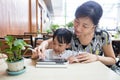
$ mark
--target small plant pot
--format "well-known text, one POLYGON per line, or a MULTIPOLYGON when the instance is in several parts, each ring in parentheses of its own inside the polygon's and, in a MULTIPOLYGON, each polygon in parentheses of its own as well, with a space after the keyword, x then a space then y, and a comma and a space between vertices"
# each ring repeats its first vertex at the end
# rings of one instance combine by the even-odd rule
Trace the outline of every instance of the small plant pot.
POLYGON ((7 60, 8 70, 11 71, 19 71, 24 69, 24 59, 14 62, 8 62, 7 60))
POLYGON ((8 74, 8 75, 13 76, 19 75, 25 72, 26 71, 26 67, 24 66, 25 67, 21 70, 17 71, 9 71, 8 69, 6 70, 8 74))

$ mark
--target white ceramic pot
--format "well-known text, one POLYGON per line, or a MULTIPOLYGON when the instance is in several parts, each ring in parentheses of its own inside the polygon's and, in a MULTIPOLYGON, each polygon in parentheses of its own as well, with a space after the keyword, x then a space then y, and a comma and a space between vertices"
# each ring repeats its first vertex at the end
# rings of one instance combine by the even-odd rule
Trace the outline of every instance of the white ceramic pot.
POLYGON ((24 59, 21 60, 16 62, 7 62, 8 66, 8 70, 11 71, 19 71, 23 69, 24 67, 24 59))

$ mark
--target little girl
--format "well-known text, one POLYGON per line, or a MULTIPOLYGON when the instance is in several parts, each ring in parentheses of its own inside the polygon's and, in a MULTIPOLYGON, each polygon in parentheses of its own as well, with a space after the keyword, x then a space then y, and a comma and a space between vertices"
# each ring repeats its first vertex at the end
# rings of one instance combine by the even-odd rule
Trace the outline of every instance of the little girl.
MULTIPOLYGON (((72 63, 74 62, 72 61, 77 62, 77 60, 74 56, 78 54, 79 53, 74 51, 68 50, 65 49, 69 48, 72 36, 72 33, 68 30, 64 28, 60 28, 56 30, 53 35, 53 45, 52 43, 53 47, 52 49, 47 49, 44 54, 46 59, 59 59, 60 58, 68 60, 71 64, 72 63)), ((32 57, 33 58, 37 57, 33 54, 32 57)), ((38 57, 41 58, 41 56, 38 57)))

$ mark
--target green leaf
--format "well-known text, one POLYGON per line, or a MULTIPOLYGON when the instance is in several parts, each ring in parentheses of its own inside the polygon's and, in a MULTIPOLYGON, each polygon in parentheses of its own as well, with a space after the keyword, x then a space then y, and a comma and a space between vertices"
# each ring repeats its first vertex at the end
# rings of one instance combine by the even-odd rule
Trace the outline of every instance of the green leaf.
MULTIPOLYGON (((24 40, 15 38, 16 37, 10 36, 6 36, 5 39, 7 46, 8 44, 8 48, 6 48, 3 52, 7 54, 8 58, 7 57, 7 61, 14 62, 19 60, 22 59, 23 53, 21 53, 21 51, 26 49, 25 45, 26 46, 30 47, 24 40)), ((25 52, 26 52, 26 51, 25 50, 25 52)))

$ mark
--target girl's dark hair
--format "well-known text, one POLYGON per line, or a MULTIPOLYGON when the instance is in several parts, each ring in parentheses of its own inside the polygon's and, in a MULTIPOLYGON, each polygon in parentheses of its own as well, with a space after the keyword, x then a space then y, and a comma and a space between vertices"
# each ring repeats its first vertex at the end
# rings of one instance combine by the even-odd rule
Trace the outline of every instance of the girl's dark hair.
POLYGON ((94 25, 98 25, 100 19, 103 13, 103 11, 101 5, 96 2, 92 1, 88 1, 82 4, 82 5, 78 7, 75 13, 75 17, 78 18, 83 17, 87 17, 91 18, 92 22, 93 20, 94 25))
POLYGON ((56 37, 59 43, 64 43, 69 44, 71 41, 72 35, 71 31, 68 30, 68 29, 62 28, 60 28, 56 30, 53 35, 53 41, 56 37))

